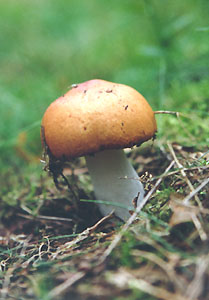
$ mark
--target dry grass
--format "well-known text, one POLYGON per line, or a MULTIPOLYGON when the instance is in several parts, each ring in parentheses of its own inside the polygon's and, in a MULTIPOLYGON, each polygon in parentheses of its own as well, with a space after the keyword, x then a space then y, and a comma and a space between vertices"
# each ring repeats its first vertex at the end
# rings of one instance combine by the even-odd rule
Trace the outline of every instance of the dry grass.
POLYGON ((208 184, 208 154, 200 153, 176 144, 168 144, 168 146, 142 148, 140 152, 136 149, 128 154, 133 161, 140 174, 145 174, 145 170, 150 174, 146 176, 147 195, 143 204, 130 218, 123 226, 112 214, 102 219, 95 204, 76 201, 73 197, 92 199, 91 191, 81 187, 88 186, 88 176, 81 160, 75 162, 76 168, 71 169, 67 168, 64 172, 73 188, 74 194, 70 192, 65 184, 61 181, 61 190, 57 191, 51 180, 46 176, 37 181, 30 199, 26 198, 31 190, 30 185, 15 195, 19 199, 14 206, 4 207, 5 213, 1 227, 1 299, 126 299, 182 299, 206 299, 209 291, 206 283, 209 277, 208 237, 209 233, 208 220, 209 209, 207 200, 208 184))

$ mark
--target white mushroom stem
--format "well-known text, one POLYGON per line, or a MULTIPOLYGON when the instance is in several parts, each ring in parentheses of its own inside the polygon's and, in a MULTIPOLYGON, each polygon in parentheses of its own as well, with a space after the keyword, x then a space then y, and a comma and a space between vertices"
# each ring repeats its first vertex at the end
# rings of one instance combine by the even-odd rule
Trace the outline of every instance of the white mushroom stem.
POLYGON ((134 209, 133 201, 139 194, 138 203, 142 200, 144 195, 144 191, 143 186, 139 179, 138 175, 127 158, 123 150, 104 150, 106 151, 99 152, 91 156, 86 156, 86 161, 89 172, 94 188, 94 192, 97 200, 100 200, 109 202, 113 202, 117 205, 109 205, 99 204, 101 212, 105 215, 109 213, 114 209, 116 215, 123 220, 127 220, 130 216, 129 209, 134 209))

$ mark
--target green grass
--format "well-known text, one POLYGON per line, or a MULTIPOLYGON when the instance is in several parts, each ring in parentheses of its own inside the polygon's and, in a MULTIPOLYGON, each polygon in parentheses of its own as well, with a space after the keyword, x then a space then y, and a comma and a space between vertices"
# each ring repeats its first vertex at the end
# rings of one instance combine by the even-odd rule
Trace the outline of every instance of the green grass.
MULTIPOLYGON (((2 299, 50 299, 50 292, 78 272, 84 272, 86 276, 54 298, 59 300, 68 299, 69 294, 76 299, 144 299, 158 299, 158 287, 162 288, 161 297, 165 291, 186 297, 181 282, 192 285, 195 276, 204 281, 209 275, 202 265, 208 265, 207 245, 209 233, 208 222, 207 185, 197 194, 204 210, 195 214, 201 224, 199 232, 194 222, 188 219, 184 209, 172 206, 174 200, 182 201, 190 192, 183 176, 178 172, 164 178, 140 215, 140 221, 129 228, 118 245, 101 267, 97 262, 121 228, 121 223, 114 219, 109 220, 90 234, 78 235, 102 217, 93 201, 94 197, 88 174, 82 169, 86 166, 82 158, 74 160, 73 167, 80 172, 73 177, 67 176, 77 198, 86 200, 77 202, 62 181, 58 192, 51 178, 43 171, 40 162, 41 154, 40 127, 42 116, 50 103, 68 90, 71 84, 95 78, 99 78, 129 85, 141 92, 155 110, 179 111, 180 115, 156 115, 158 127, 157 140, 132 151, 129 155, 140 175, 149 172, 155 179, 149 182, 151 187, 164 171, 171 156, 166 142, 170 141, 179 160, 184 167, 194 189, 207 178, 209 134, 209 65, 209 0, 176 1, 154 0, 110 0, 98 1, 66 0, 0 1, 0 107, 0 187, 0 238, 0 259, 1 263, 0 286, 3 290, 2 299), (152 285, 153 290, 138 285, 141 278, 152 285), (175 224, 171 222, 174 215, 181 215, 181 220, 175 224), (68 242, 74 243, 71 248, 66 247, 68 242), (200 277, 199 266, 204 276, 200 277), (124 282, 124 287, 120 286, 120 281, 124 282), (204 241, 204 231, 207 237, 204 241)), ((203 285, 199 300, 207 299, 207 289, 203 285)), ((191 201, 192 205, 198 210, 198 203, 191 201)), ((170 171, 178 171, 176 167, 170 171)))
MULTIPOLYGON (((27 149, 31 152, 40 155, 39 127, 43 114, 49 103, 65 92, 71 84, 94 78, 101 78, 131 85, 140 91, 148 100, 155 110, 163 109, 176 110, 191 115, 192 121, 196 118, 197 129, 185 119, 185 126, 194 136, 204 135, 201 142, 206 140, 208 133, 204 119, 208 118, 208 105, 209 89, 208 84, 209 72, 207 66, 209 51, 207 14, 209 10, 207 1, 190 1, 189 5, 186 1, 162 1, 161 6, 158 1, 110 1, 96 2, 91 0, 86 2, 82 1, 39 1, 32 2, 12 0, 8 3, 0 1, 1 17, 0 23, 1 29, 1 43, 0 58, 1 68, 0 79, 1 107, 0 146, 4 160, 9 161, 13 153, 12 149, 17 142, 17 136, 24 130, 27 134, 27 149)), ((166 126, 178 127, 167 136, 173 140, 179 131, 179 126, 169 122, 175 122, 169 117, 163 116, 159 124, 159 134, 164 136, 166 126)))

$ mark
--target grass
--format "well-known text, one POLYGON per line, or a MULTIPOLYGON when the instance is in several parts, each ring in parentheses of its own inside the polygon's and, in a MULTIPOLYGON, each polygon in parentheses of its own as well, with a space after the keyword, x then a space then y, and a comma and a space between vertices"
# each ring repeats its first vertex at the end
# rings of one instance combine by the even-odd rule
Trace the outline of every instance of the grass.
POLYGON ((209 77, 208 64, 209 52, 208 1, 162 1, 128 1, 110 0, 100 1, 56 0, 36 1, 0 1, 1 20, 0 53, 0 96, 1 110, 0 139, 0 185, 0 256, 1 268, 0 277, 1 299, 115 299, 185 299, 207 299, 209 292, 206 283, 209 277, 208 236, 208 155, 209 133, 208 121, 209 109, 209 77), (116 218, 110 217, 97 223, 102 218, 95 202, 91 183, 83 158, 73 160, 64 172, 73 188, 73 194, 60 178, 60 191, 55 188, 52 178, 42 170, 41 159, 40 126, 43 114, 49 103, 67 91, 72 84, 93 78, 99 78, 131 85, 145 96, 155 111, 160 110, 178 111, 180 115, 160 114, 156 115, 158 126, 157 140, 130 151, 128 155, 140 176, 146 177, 145 185, 148 193, 161 177, 161 182, 153 192, 140 214, 139 220, 125 226, 116 218), (176 163, 166 176, 161 176, 173 158, 176 163), (194 195, 185 205, 185 200, 194 189, 194 195), (200 191, 195 190, 204 183, 200 191), (75 176, 70 175, 72 168, 75 176), (178 167, 180 162, 184 169, 178 167))

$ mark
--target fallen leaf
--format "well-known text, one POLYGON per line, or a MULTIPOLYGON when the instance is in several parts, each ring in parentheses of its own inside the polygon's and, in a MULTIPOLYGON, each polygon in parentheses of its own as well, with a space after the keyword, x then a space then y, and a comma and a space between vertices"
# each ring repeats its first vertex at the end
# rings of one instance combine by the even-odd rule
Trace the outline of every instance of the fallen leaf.
POLYGON ((182 223, 187 222, 192 222, 192 214, 196 214, 198 210, 196 207, 193 208, 185 206, 186 205, 181 204, 181 200, 183 203, 184 196, 176 193, 174 193, 170 195, 170 199, 169 204, 170 207, 173 212, 172 216, 170 220, 169 225, 172 226, 182 223))

